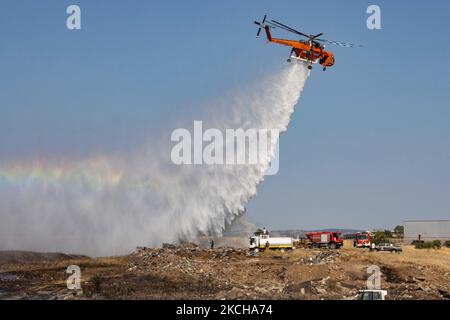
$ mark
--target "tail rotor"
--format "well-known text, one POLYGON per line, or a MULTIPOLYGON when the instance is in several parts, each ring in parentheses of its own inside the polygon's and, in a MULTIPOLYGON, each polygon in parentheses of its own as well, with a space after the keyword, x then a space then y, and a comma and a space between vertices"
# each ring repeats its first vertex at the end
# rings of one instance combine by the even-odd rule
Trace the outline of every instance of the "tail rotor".
POLYGON ((266 27, 265 26, 265 22, 267 17, 267 14, 265 14, 263 18, 262 22, 254 21, 255 24, 259 26, 257 33, 256 38, 259 38, 260 33, 262 28, 266 27))

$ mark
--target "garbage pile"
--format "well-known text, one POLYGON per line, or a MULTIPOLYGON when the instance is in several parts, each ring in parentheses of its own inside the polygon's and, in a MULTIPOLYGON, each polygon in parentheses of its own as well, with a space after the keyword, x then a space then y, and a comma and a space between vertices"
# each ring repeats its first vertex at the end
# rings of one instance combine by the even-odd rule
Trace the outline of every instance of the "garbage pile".
POLYGON ((409 276, 404 279, 398 284, 391 284, 390 297, 392 299, 402 299, 406 300, 411 299, 450 299, 450 294, 448 290, 445 286, 445 284, 439 285, 432 284, 428 282, 425 278, 421 277, 413 277, 409 276))
POLYGON ((325 278, 306 281, 302 283, 295 285, 291 284, 287 285, 285 291, 288 292, 298 292, 302 295, 319 295, 322 297, 327 297, 333 299, 352 299, 357 293, 357 289, 348 287, 340 282, 333 279, 329 276, 325 277, 325 278))
POLYGON ((228 248, 204 249, 193 243, 184 243, 177 245, 169 244, 165 244, 160 248, 156 248, 138 247, 130 256, 129 271, 140 271, 145 272, 154 271, 161 272, 168 271, 179 272, 192 275, 196 273, 208 276, 212 276, 216 269, 218 263, 222 264, 226 261, 240 257, 244 257, 249 255, 248 251, 240 248, 228 248))
POLYGON ((342 256, 342 252, 335 250, 323 250, 316 254, 314 257, 304 258, 300 261, 304 264, 313 265, 331 263, 329 262, 334 262, 337 258, 342 256))

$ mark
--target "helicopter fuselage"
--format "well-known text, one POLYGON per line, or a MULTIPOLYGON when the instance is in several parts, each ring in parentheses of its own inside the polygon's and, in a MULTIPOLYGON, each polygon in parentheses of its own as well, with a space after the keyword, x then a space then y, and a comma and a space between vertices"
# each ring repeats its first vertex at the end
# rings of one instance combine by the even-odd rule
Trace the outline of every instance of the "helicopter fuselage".
POLYGON ((294 57, 307 62, 311 63, 319 63, 325 68, 332 67, 335 63, 334 54, 328 51, 324 50, 324 46, 316 42, 309 43, 306 41, 275 38, 272 37, 268 26, 266 26, 265 29, 268 41, 271 42, 287 46, 292 47, 292 52, 296 54, 294 57))

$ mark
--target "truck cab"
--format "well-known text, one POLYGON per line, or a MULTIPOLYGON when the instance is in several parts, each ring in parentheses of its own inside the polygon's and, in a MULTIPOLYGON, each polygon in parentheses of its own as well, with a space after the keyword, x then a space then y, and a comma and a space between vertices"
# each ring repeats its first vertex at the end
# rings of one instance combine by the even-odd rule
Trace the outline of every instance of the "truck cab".
POLYGON ((369 232, 364 232, 362 233, 357 233, 354 242, 354 247, 361 248, 369 248, 371 245, 371 236, 369 232))
POLYGON ((251 249, 255 249, 259 248, 259 237, 257 236, 251 236, 249 239, 249 248, 251 249))

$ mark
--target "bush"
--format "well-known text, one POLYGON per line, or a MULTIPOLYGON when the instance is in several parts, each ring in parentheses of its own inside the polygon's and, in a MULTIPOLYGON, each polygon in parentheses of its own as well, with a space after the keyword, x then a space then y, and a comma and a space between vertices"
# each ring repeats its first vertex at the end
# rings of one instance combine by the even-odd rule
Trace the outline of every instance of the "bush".
POLYGON ((91 278, 91 280, 94 293, 100 293, 101 291, 101 286, 103 281, 103 277, 101 275, 97 274, 91 278))
POLYGON ((431 242, 424 242, 416 243, 415 246, 416 249, 440 249, 441 247, 441 241, 439 240, 435 240, 431 242))
POLYGON ((380 231, 376 231, 372 236, 372 242, 373 242, 378 245, 378 244, 383 243, 389 242, 388 241, 387 237, 385 233, 386 232, 380 231))
POLYGON ((448 240, 444 242, 444 246, 448 248, 450 248, 450 240, 449 242, 448 240))
POLYGON ((416 243, 415 244, 415 248, 418 249, 431 249, 432 247, 431 242, 418 242, 416 243))
POLYGON ((442 245, 441 241, 439 240, 434 240, 432 243, 432 247, 438 249, 440 249, 442 245))

